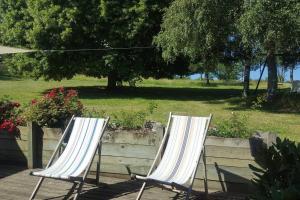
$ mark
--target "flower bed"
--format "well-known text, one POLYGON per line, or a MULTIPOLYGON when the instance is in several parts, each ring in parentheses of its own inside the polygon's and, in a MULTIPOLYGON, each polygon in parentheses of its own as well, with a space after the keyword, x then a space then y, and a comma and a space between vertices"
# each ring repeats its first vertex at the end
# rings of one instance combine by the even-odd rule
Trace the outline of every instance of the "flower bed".
POLYGON ((13 102, 8 99, 4 99, 0 100, 0 133, 2 133, 7 132, 11 134, 15 134, 19 132, 17 126, 22 124, 24 121, 19 115, 20 110, 19 109, 20 104, 16 102, 13 102))
POLYGON ((77 115, 78 116, 82 114, 83 109, 83 105, 79 100, 77 91, 73 90, 66 90, 63 88, 54 88, 43 96, 42 98, 38 99, 34 99, 31 101, 31 105, 27 108, 25 112, 25 116, 27 121, 31 121, 36 123, 40 126, 55 127, 60 127, 64 125, 65 120, 69 118, 73 115, 77 115))

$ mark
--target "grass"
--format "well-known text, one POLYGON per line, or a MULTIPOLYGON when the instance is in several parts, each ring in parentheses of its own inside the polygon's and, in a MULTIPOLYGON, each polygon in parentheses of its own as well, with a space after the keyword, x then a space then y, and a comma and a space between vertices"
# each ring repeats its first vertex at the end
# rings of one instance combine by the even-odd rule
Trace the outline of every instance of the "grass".
MULTIPOLYGON (((36 81, 28 79, 19 79, 7 77, 0 77, 0 97, 8 95, 13 99, 20 102, 23 105, 29 103, 33 98, 37 98, 43 95, 49 89, 61 86, 78 89, 80 98, 85 106, 90 109, 105 110, 109 116, 121 110, 130 111, 137 111, 146 109, 151 101, 158 105, 157 110, 147 118, 160 122, 166 123, 169 112, 192 115, 208 115, 210 112, 214 114, 213 124, 228 118, 232 112, 236 112, 247 115, 249 128, 254 132, 255 130, 268 131, 277 133, 282 137, 286 137, 300 142, 300 115, 288 113, 252 110, 253 109, 245 109, 241 104, 241 98, 242 86, 239 82, 227 83, 214 81, 210 86, 205 86, 200 80, 189 80, 185 79, 169 80, 165 79, 159 80, 149 79, 137 84, 137 88, 126 87, 113 91, 105 91, 106 79, 99 79, 82 76, 77 76, 70 80, 64 80, 60 82, 54 81, 47 81, 40 80, 36 81)), ((261 90, 266 88, 266 83, 263 81, 260 87, 261 90)), ((288 88, 289 84, 282 84, 280 88, 288 88)), ((255 82, 251 82, 251 89, 255 88, 255 82)))

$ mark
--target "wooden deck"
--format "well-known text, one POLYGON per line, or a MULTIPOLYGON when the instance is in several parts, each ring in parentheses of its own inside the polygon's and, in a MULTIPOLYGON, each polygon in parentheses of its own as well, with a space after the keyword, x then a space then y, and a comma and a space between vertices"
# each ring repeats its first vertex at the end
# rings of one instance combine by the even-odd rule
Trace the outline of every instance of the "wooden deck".
MULTIPOLYGON (((108 177, 101 177, 101 184, 97 186, 93 184, 94 180, 89 178, 87 183, 84 187, 79 199, 101 200, 108 199, 126 200, 135 199, 139 190, 141 183, 137 181, 108 177)), ((38 180, 38 178, 29 175, 30 170, 15 166, 1 165, 0 163, 0 200, 21 200, 28 199, 38 180)), ((67 182, 49 179, 46 179, 39 191, 36 199, 46 199, 50 200, 67 199, 72 199, 72 194, 68 194, 73 184, 67 182)), ((145 191, 142 199, 149 200, 154 200, 158 199, 162 200, 166 199, 167 200, 173 199, 179 200, 185 197, 181 194, 177 194, 171 191, 163 190, 160 188, 149 186, 145 191)), ((212 200, 235 200, 246 199, 241 195, 232 195, 220 192, 214 192, 209 194, 209 199, 212 200)), ((204 199, 204 194, 195 192, 191 198, 192 199, 204 199)))

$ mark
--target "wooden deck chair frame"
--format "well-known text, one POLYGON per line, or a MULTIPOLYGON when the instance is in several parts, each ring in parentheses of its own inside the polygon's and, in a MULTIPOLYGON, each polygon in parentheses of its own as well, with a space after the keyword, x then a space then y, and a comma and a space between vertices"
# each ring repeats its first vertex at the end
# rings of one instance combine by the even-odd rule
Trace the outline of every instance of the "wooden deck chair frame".
MULTIPOLYGON (((74 197, 74 200, 78 199, 80 193, 85 182, 85 180, 87 176, 91 166, 93 162, 93 160, 98 149, 98 157, 96 171, 96 182, 98 185, 99 181, 100 171, 101 151, 102 143, 102 139, 103 133, 99 139, 99 143, 97 148, 93 154, 92 158, 89 162, 86 168, 82 177, 80 179, 79 177, 74 179, 74 180, 69 179, 55 178, 50 178, 52 179, 56 179, 60 180, 73 182, 74 184, 70 192, 71 192, 76 189, 78 183, 78 187, 76 193, 74 197)), ((71 125, 75 118, 74 114, 69 122, 60 139, 53 154, 52 155, 45 169, 49 168, 53 162, 56 156, 59 152, 64 140, 71 126, 71 125)), ((41 177, 38 182, 31 195, 29 199, 30 200, 34 199, 43 182, 45 178, 49 178, 47 177, 41 177)), ((106 128, 109 121, 109 117, 108 116, 105 120, 102 130, 104 132, 106 128)))
MULTIPOLYGON (((192 191, 192 189, 197 170, 201 157, 203 158, 204 168, 204 181, 206 198, 208 194, 207 177, 206 159, 205 148, 205 143, 206 137, 205 135, 202 151, 197 161, 197 166, 194 170, 191 177, 190 178, 190 182, 189 187, 185 188, 187 187, 182 186, 172 185, 168 183, 161 183, 157 181, 153 181, 153 182, 158 184, 164 187, 167 185, 167 186, 171 186, 172 188, 176 187, 182 191, 186 190, 186 200, 188 200, 192 191)), ((148 177, 152 173, 158 161, 160 161, 161 155, 162 157, 162 152, 168 137, 170 130, 169 130, 172 117, 173 114, 170 112, 168 121, 162 141, 157 153, 147 175, 148 177)), ((145 189, 147 182, 152 182, 152 181, 149 181, 145 180, 140 190, 136 199, 136 200, 140 200, 145 189)), ((212 117, 212 113, 211 115, 210 113, 208 122, 205 131, 205 133, 207 133, 212 117)))

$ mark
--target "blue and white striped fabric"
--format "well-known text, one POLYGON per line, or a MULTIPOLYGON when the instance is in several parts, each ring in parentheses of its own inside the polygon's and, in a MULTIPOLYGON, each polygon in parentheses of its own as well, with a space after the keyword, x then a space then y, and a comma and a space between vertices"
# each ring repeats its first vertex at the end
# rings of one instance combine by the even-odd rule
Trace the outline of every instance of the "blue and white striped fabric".
POLYGON ((103 133, 103 128, 105 123, 105 119, 89 118, 82 118, 76 117, 72 131, 67 145, 65 149, 61 155, 53 165, 46 169, 42 171, 37 172, 33 172, 33 175, 39 176, 50 177, 55 178, 68 179, 72 177, 78 177, 86 168, 93 157, 103 133))
POLYGON ((199 117, 177 116, 173 115, 171 121, 171 126, 170 133, 168 141, 163 157, 155 171, 147 177, 136 176, 136 178, 146 180, 155 180, 163 183, 170 184, 175 183, 184 186, 189 185, 191 179, 194 171, 197 167, 197 163, 202 151, 206 135, 208 123, 209 123, 209 117, 199 117))

